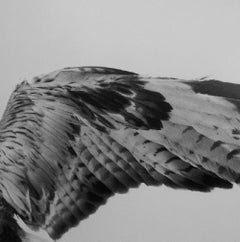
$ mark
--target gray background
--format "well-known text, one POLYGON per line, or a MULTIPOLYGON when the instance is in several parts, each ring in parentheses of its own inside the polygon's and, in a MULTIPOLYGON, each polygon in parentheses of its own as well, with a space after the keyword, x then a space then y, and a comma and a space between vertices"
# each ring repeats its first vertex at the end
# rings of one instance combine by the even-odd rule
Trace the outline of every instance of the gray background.
MULTIPOLYGON (((74 1, 50 0, 37 1, 33 0, 0 0, 0 62, 1 66, 0 111, 4 109, 8 97, 15 84, 24 78, 47 72, 67 66, 96 65, 107 66, 125 69, 141 73, 162 76, 172 76, 184 78, 196 78, 208 75, 212 77, 231 82, 239 82, 240 62, 240 35, 239 31, 240 15, 240 2, 236 0, 181 1, 161 0, 138 0, 104 1, 78 0, 74 1)), ((240 233, 240 190, 237 186, 232 191, 217 190, 209 194, 196 193, 185 191, 175 191, 164 187, 152 188, 143 186, 137 190, 131 190, 128 195, 118 195, 110 199, 107 205, 100 208, 97 213, 91 216, 80 224, 77 228, 73 229, 62 238, 60 242, 128 242, 185 241, 196 242, 200 241, 211 242, 239 241, 240 233)))

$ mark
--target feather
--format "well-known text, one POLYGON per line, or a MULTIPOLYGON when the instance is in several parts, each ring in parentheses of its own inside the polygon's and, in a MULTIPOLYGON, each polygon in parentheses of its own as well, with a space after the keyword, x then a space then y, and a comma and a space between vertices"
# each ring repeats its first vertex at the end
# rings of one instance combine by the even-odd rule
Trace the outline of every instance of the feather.
POLYGON ((125 193, 131 188, 136 188, 142 183, 155 186, 162 185, 177 189, 186 189, 194 191, 208 192, 215 188, 231 188, 233 183, 240 183, 240 144, 239 85, 204 79, 194 80, 186 80, 171 78, 157 78, 143 77, 135 73, 110 68, 96 67, 75 67, 60 70, 33 78, 30 83, 24 82, 18 85, 11 97, 0 123, 0 171, 1 175, 0 184, 1 196, 24 222, 34 229, 45 229, 52 239, 59 239, 64 233, 94 212, 116 193, 125 193))

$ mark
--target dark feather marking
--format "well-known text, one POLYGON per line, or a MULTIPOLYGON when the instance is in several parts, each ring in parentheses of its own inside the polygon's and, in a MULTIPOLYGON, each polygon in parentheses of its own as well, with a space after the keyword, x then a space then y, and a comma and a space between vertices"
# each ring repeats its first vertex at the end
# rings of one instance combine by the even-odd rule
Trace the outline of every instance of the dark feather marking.
POLYGON ((206 94, 214 96, 224 97, 229 98, 240 99, 240 85, 238 84, 224 82, 212 79, 211 80, 201 81, 185 81, 184 83, 192 87, 193 91, 197 93, 206 94))
POLYGON ((82 102, 76 98, 70 96, 69 99, 70 97, 70 99, 74 104, 80 108, 81 113, 83 117, 88 119, 91 120, 95 120, 96 118, 96 117, 92 110, 85 105, 84 102, 82 102))
POLYGON ((188 85, 192 88, 195 93, 199 93, 204 94, 225 98, 228 101, 234 104, 238 110, 239 112, 240 110, 240 85, 238 84, 223 82, 217 80, 211 79, 212 80, 200 81, 184 81, 184 83, 188 85))
POLYGON ((107 133, 107 129, 103 126, 102 125, 94 124, 93 126, 98 130, 103 133, 107 133))
POLYGON ((170 158, 165 162, 167 164, 172 162, 172 161, 176 160, 176 157, 175 156, 170 158))
POLYGON ((54 79, 52 78, 47 78, 46 80, 45 78, 43 82, 45 83, 49 83, 54 81, 54 79))
POLYGON ((21 135, 25 136, 30 140, 35 141, 35 139, 31 136, 22 131, 16 131, 17 134, 23 134, 21 135))
POLYGON ((235 127, 232 131, 232 134, 235 135, 240 135, 240 130, 236 128, 235 127))
POLYGON ((140 127, 145 127, 146 125, 144 121, 145 120, 142 120, 138 118, 133 114, 131 113, 126 112, 128 111, 122 111, 122 113, 121 113, 124 117, 126 121, 127 122, 131 125, 129 126, 133 126, 134 128, 138 127, 142 128, 140 127))
POLYGON ((16 144, 22 147, 24 147, 22 146, 24 145, 19 142, 15 140, 11 140, 11 142, 16 144))
POLYGON ((227 160, 229 160, 233 158, 235 156, 239 154, 240 154, 240 149, 235 149, 233 150, 227 154, 227 160))
POLYGON ((189 131, 193 130, 193 127, 189 126, 183 130, 182 133, 183 134, 184 134, 189 131))
POLYGON ((150 140, 146 140, 142 143, 145 144, 151 143, 151 141, 150 140))
POLYGON ((223 144, 225 142, 219 141, 215 141, 217 142, 214 142, 210 149, 212 151, 223 144))
POLYGON ((186 168, 180 170, 183 172, 189 172, 193 169, 196 169, 192 166, 190 165, 186 168))
POLYGON ((80 125, 75 124, 73 123, 69 123, 70 127, 72 128, 73 134, 79 135, 80 131, 80 125))
POLYGON ((101 89, 95 90, 88 89, 87 92, 81 91, 70 91, 71 96, 75 98, 80 99, 84 102, 82 103, 87 103, 91 105, 99 110, 105 110, 109 112, 115 113, 119 113, 123 110, 125 106, 129 106, 131 104, 129 100, 121 95, 117 93, 110 90, 104 90, 106 89, 100 90, 101 89))
POLYGON ((67 137, 68 135, 69 140, 73 141, 74 139, 75 141, 75 137, 72 133, 66 132, 67 137))
POLYGON ((53 107, 46 107, 46 109, 50 110, 55 111, 55 108, 53 107))
POLYGON ((115 128, 112 123, 110 123, 107 119, 100 115, 97 115, 97 119, 105 126, 111 129, 114 129, 115 128))
POLYGON ((159 153, 164 152, 162 151, 166 151, 166 148, 162 147, 160 148, 159 148, 155 151, 154 156, 155 156, 159 153))
POLYGON ((168 176, 169 175, 174 174, 175 176, 175 173, 174 172, 170 170, 167 170, 163 173, 168 176))
MULTIPOLYGON (((93 116, 99 120, 102 124, 102 114, 107 112, 112 113, 121 114, 130 125, 136 128, 161 129, 162 125, 161 120, 169 120, 169 114, 172 109, 171 105, 165 101, 165 97, 161 94, 144 88, 146 81, 141 80, 134 76, 126 76, 118 78, 111 82, 101 82, 97 88, 93 89, 85 87, 80 90, 78 89, 68 89, 69 96, 75 103, 79 105, 81 109, 88 104, 88 109, 92 109, 91 106, 98 110, 97 112, 92 110, 93 116), (127 111, 127 108, 131 107, 133 103, 136 106, 134 111, 141 115, 137 117, 131 112, 127 111), (131 93, 135 94, 128 96, 131 93)), ((103 125, 108 127, 111 125, 104 122, 103 125)), ((93 123, 89 116, 88 120, 93 123)))
POLYGON ((74 149, 70 146, 67 147, 68 151, 72 157, 77 157, 77 155, 74 149))
POLYGON ((225 167, 221 166, 218 168, 218 173, 221 175, 227 172, 227 169, 225 167))
POLYGON ((206 157, 202 157, 202 162, 204 163, 208 162, 209 159, 206 157))
POLYGON ((198 137, 197 141, 195 142, 199 143, 204 137, 204 135, 200 134, 198 137))
POLYGON ((35 77, 34 80, 35 83, 39 83, 41 80, 41 78, 37 77, 35 77))

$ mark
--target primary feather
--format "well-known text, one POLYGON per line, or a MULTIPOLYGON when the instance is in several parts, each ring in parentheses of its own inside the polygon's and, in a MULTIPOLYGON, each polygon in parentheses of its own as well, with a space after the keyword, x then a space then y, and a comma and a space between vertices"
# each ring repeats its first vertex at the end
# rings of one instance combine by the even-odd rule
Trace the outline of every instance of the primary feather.
POLYGON ((58 239, 69 229, 96 211, 98 207, 106 202, 108 198, 116 193, 125 193, 130 188, 138 187, 142 183, 149 185, 164 185, 174 188, 179 188, 207 192, 215 187, 231 188, 233 183, 240 183, 240 117, 239 113, 240 101, 240 85, 211 80, 184 80, 172 78, 149 78, 130 72, 108 68, 96 67, 81 67, 79 68, 67 68, 34 78, 30 83, 24 82, 17 86, 10 99, 0 123, 0 187, 2 200, 8 205, 3 209, 11 211, 21 217, 24 222, 34 229, 43 228, 54 239, 58 239))

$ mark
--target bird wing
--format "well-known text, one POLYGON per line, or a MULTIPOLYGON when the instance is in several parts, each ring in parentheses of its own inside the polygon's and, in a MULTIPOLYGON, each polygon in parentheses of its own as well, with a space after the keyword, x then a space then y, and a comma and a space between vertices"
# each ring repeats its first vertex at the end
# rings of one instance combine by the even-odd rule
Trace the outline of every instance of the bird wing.
POLYGON ((0 186, 3 198, 13 207, 25 222, 34 228, 44 228, 53 239, 60 238, 66 231, 97 210, 100 205, 105 204, 108 198, 116 193, 125 193, 131 188, 137 187, 142 183, 149 185, 164 185, 174 188, 180 188, 198 191, 210 191, 213 187, 231 188, 233 182, 239 183, 239 158, 240 150, 239 146, 240 132, 239 100, 240 86, 236 84, 225 83, 214 80, 184 80, 172 78, 157 78, 143 77, 135 73, 108 68, 96 67, 67 68, 34 78, 31 83, 24 82, 18 86, 11 96, 0 124, 1 160, 0 167, 1 177, 0 186))

